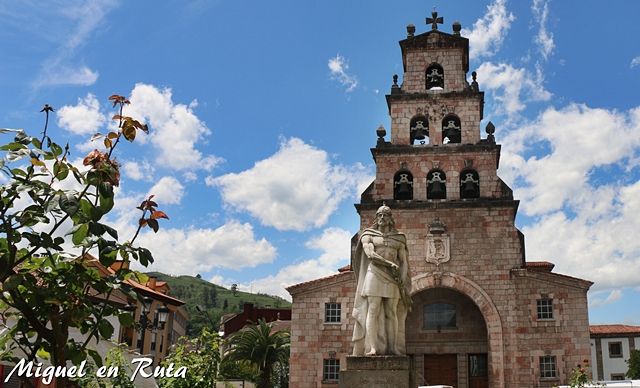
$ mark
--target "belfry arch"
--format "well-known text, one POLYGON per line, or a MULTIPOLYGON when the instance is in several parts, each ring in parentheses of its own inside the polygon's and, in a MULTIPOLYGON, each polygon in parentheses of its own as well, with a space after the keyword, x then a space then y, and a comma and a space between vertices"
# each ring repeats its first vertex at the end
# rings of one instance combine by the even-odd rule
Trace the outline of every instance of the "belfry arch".
MULTIPOLYGON (((488 371, 488 386, 494 388, 504 388, 504 346, 502 325, 499 313, 495 305, 487 293, 478 284, 463 276, 454 273, 446 272, 433 272, 418 275, 412 278, 411 285, 411 294, 412 298, 418 294, 428 290, 445 289, 453 290, 469 299, 476 305, 483 317, 486 325, 487 341, 488 371)), ((414 306, 414 308, 420 308, 420 306, 414 306)))

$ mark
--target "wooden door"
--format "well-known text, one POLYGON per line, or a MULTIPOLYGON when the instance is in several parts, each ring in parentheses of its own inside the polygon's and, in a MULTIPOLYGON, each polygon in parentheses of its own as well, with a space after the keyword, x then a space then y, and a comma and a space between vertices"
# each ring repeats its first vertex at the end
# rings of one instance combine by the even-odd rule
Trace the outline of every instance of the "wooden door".
POLYGON ((457 354, 444 354, 442 355, 424 355, 424 369, 425 385, 447 385, 455 387, 458 387, 457 370, 457 354))
POLYGON ((481 354, 469 354, 468 358, 469 372, 469 388, 488 388, 488 372, 487 353, 481 354))

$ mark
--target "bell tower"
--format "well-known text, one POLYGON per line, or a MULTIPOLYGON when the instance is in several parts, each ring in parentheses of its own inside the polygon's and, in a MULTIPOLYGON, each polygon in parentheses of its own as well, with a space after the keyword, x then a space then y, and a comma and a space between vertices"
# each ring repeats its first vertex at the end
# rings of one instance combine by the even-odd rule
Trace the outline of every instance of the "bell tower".
POLYGON ((437 29, 444 20, 434 12, 427 22, 432 30, 419 35, 415 35, 416 27, 411 24, 407 26, 407 37, 400 42, 404 72, 399 85, 398 75, 394 75, 390 93, 386 97, 391 123, 390 141, 385 141, 386 131, 382 126, 377 130, 378 142, 372 152, 377 166, 376 181, 364 192, 361 204, 394 200, 399 202, 399 206, 433 207, 439 203, 446 202, 453 204, 462 200, 487 199, 513 199, 511 190, 499 179, 496 172, 499 162, 500 146, 495 143, 493 123, 486 125, 487 137, 481 138, 480 123, 483 118, 484 92, 480 91, 476 73, 472 72, 472 82, 467 81, 469 66, 469 40, 461 36, 461 23, 453 23, 453 34, 448 34, 437 29))

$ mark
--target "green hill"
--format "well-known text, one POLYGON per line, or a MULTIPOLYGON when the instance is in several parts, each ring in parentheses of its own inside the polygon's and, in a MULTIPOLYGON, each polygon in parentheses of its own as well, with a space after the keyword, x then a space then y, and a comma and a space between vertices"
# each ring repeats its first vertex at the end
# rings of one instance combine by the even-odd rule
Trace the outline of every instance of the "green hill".
POLYGON ((174 297, 186 302, 185 306, 189 316, 186 333, 190 336, 197 336, 203 326, 211 327, 218 331, 220 319, 224 314, 235 313, 242 311, 244 303, 252 303, 257 307, 286 308, 291 307, 291 303, 279 297, 263 294, 255 294, 239 291, 234 292, 224 287, 216 285, 200 278, 189 276, 172 276, 157 272, 150 272, 146 275, 157 277, 158 281, 166 281, 171 288, 169 294, 174 297), (197 306, 203 311, 198 311, 197 306))

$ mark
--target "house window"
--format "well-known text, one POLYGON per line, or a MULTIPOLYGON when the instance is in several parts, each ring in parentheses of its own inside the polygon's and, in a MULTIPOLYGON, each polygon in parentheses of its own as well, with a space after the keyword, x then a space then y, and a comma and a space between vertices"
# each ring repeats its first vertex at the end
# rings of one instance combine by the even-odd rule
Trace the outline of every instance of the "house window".
POLYGON ((544 356, 540 358, 540 378, 554 378, 557 376, 556 371, 556 356, 544 356))
POLYGON ((614 381, 618 381, 625 380, 625 374, 619 373, 615 373, 617 374, 611 374, 611 376, 610 380, 614 381))
POLYGON ((609 357, 612 358, 622 358, 623 356, 622 346, 622 342, 611 342, 608 344, 609 348, 609 357))
POLYGON ((547 298, 537 299, 537 319, 553 319, 553 299, 547 298))
POLYGON ((324 323, 337 323, 341 322, 341 303, 330 302, 332 303, 325 303, 325 318, 324 323))
POLYGON ((337 382, 339 378, 339 372, 340 368, 339 359, 323 359, 323 381, 328 382, 337 382))
POLYGON ((431 304, 424 305, 423 318, 423 328, 427 329, 456 328, 456 306, 452 304, 442 303, 435 303, 431 304))

